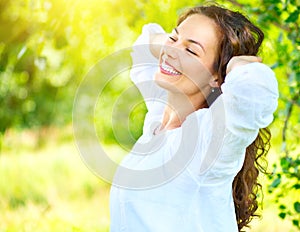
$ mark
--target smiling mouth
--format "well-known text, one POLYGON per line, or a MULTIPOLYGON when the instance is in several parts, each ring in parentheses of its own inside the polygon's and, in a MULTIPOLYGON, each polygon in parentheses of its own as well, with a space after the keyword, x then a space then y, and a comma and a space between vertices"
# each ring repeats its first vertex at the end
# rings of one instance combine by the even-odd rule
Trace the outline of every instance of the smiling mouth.
POLYGON ((171 76, 177 76, 182 75, 182 73, 176 70, 176 69, 164 62, 160 65, 160 71, 164 74, 171 76))

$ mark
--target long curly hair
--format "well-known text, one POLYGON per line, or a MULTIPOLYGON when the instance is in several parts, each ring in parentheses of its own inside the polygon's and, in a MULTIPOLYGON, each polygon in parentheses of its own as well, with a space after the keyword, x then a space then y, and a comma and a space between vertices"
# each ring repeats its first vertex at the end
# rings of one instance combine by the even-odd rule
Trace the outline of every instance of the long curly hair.
MULTIPOLYGON (((219 47, 219 53, 213 67, 218 75, 218 81, 220 85, 223 83, 226 76, 226 68, 229 61, 233 56, 244 55, 257 55, 262 42, 264 38, 264 33, 257 27, 248 20, 245 16, 238 12, 235 12, 213 4, 214 5, 208 5, 200 6, 189 9, 179 17, 177 24, 178 25, 191 15, 196 14, 204 15, 214 20, 221 35, 219 47)), ((259 130, 257 137, 252 144, 247 147, 243 167, 235 177, 232 186, 233 197, 235 206, 236 218, 239 230, 240 232, 243 227, 247 226, 254 216, 259 216, 254 212, 258 209, 257 195, 259 190, 261 190, 261 186, 258 182, 258 178, 259 172, 266 173, 266 166, 259 161, 265 161, 264 157, 269 151, 271 134, 268 128, 264 128, 259 130)))

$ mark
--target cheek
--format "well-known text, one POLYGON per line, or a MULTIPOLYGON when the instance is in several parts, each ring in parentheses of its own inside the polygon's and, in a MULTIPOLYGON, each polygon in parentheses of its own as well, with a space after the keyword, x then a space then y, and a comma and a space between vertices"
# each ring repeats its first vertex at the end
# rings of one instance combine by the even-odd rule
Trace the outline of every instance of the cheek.
POLYGON ((205 65, 198 61, 196 62, 194 62, 190 63, 184 67, 187 67, 186 70, 183 70, 186 78, 190 80, 193 84, 201 88, 209 84, 209 82, 211 79, 212 75, 208 69, 205 65))

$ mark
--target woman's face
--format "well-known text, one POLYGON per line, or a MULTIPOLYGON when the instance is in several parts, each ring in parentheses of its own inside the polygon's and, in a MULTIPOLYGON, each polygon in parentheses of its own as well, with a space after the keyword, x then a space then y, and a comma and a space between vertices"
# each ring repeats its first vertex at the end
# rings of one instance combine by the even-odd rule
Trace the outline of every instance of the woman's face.
POLYGON ((162 87, 173 92, 181 92, 188 96, 201 93, 205 96, 209 93, 212 87, 217 87, 217 75, 213 70, 213 65, 218 52, 220 36, 218 32, 217 27, 213 20, 203 15, 198 14, 194 14, 185 19, 178 27, 174 29, 161 52, 159 61, 160 67, 155 76, 156 82, 162 87))

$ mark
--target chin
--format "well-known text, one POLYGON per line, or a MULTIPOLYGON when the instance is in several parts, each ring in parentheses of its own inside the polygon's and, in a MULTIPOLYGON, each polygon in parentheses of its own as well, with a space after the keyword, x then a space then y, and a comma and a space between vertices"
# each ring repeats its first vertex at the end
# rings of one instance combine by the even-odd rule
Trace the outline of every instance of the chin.
POLYGON ((168 91, 175 92, 181 92, 176 84, 180 79, 180 76, 170 76, 163 74, 162 73, 158 71, 155 75, 154 78, 155 83, 160 87, 168 91))

